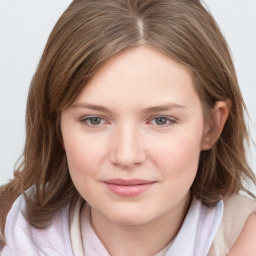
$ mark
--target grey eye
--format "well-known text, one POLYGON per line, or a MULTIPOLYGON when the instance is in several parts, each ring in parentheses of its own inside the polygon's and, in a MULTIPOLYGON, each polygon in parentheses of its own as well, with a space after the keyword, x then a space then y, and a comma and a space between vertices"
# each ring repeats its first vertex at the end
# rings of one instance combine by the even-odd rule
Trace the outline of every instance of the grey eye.
POLYGON ((154 119, 156 124, 159 125, 166 125, 168 121, 168 119, 163 117, 158 117, 154 119))
POLYGON ((101 123, 102 119, 103 118, 97 117, 91 117, 87 119, 90 124, 93 125, 99 125, 101 123))

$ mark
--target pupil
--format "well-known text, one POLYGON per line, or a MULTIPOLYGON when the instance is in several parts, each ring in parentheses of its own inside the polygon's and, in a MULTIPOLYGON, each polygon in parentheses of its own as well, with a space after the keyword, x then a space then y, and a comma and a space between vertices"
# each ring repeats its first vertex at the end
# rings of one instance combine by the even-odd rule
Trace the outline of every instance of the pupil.
POLYGON ((99 125, 101 121, 101 118, 97 117, 92 117, 94 118, 90 118, 90 121, 92 125, 99 125))
POLYGON ((159 125, 165 125, 167 121, 167 119, 165 118, 160 117, 156 119, 156 123, 159 125))

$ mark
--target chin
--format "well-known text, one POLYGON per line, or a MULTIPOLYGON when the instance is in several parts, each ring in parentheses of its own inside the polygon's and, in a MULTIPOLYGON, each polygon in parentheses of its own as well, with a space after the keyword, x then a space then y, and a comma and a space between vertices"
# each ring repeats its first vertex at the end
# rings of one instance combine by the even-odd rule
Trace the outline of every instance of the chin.
POLYGON ((148 210, 145 212, 141 210, 137 209, 126 209, 124 208, 119 210, 117 208, 113 213, 113 210, 105 215, 111 222, 116 223, 121 225, 132 226, 136 226, 145 224, 149 222, 150 222, 156 218, 151 212, 152 211, 148 210))
POLYGON ((116 223, 120 225, 129 226, 139 226, 147 223, 151 221, 153 219, 148 218, 148 219, 144 216, 132 215, 126 216, 128 215, 122 216, 117 216, 113 218, 114 217, 111 217, 111 221, 116 223))

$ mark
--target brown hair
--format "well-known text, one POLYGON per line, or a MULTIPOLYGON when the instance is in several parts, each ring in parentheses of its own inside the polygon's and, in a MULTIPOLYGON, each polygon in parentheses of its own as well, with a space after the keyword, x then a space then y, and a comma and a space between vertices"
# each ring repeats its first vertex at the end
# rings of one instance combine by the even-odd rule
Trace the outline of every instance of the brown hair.
MULTIPOLYGON (((194 75, 195 86, 202 101, 205 116, 209 116, 216 102, 228 99, 232 102, 229 115, 220 138, 210 150, 202 152, 196 178, 191 188, 192 193, 207 206, 213 205, 223 197, 237 193, 241 190, 251 193, 244 187, 244 181, 249 180, 255 182, 255 177, 246 161, 245 143, 249 141, 243 113, 246 108, 240 92, 234 68, 226 42, 215 21, 200 1, 196 0, 74 0, 58 21, 49 38, 40 62, 31 84, 27 103, 26 122, 26 141, 22 161, 16 171, 15 178, 4 187, 1 197, 15 191, 12 201, 20 194, 32 186, 37 189, 30 189, 30 194, 25 194, 27 205, 27 218, 32 225, 39 228, 44 228, 49 222, 55 212, 78 196, 77 192, 70 178, 60 130, 60 115, 62 110, 69 107, 89 80, 109 58, 130 47, 145 45, 156 49, 178 62, 186 66, 194 75)), ((2 218, 2 224, 8 210, 4 211, 2 218)))

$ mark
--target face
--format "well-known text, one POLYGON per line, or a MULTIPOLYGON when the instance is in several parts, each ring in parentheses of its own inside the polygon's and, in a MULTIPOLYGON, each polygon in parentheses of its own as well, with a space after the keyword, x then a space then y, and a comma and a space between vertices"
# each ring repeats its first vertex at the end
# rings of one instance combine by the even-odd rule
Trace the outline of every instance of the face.
POLYGON ((105 64, 84 88, 71 107, 61 113, 61 129, 71 177, 75 186, 81 195, 90 205, 93 213, 109 221, 129 225, 137 225, 148 223, 166 216, 176 217, 184 212, 184 205, 189 195, 189 191, 197 172, 199 157, 202 147, 202 140, 204 133, 204 123, 201 102, 194 88, 193 81, 191 74, 186 68, 156 50, 145 47, 138 47, 126 51, 114 57, 105 64))

